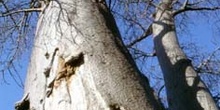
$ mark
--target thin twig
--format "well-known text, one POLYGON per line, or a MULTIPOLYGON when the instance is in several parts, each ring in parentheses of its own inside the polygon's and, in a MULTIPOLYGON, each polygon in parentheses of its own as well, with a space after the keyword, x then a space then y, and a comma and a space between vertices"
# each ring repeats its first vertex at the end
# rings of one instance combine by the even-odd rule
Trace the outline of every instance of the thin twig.
POLYGON ((152 23, 145 32, 139 37, 128 44, 126 46, 127 48, 131 48, 132 46, 146 38, 152 34, 152 23))
MULTIPOLYGON (((207 66, 205 65, 209 65, 208 64, 211 60, 215 53, 220 50, 220 47, 219 47, 213 52, 211 52, 213 53, 209 55, 207 59, 200 63, 196 70, 196 71, 202 73, 200 72, 205 72, 203 71, 202 71, 202 67, 207 66)), ((204 71, 207 73, 214 73, 211 71, 204 71)))
POLYGON ((41 12, 42 10, 42 8, 29 8, 27 9, 22 9, 14 11, 3 13, 0 15, 0 17, 4 17, 12 15, 17 13, 26 12, 41 12))
POLYGON ((180 8, 180 9, 173 12, 174 17, 175 16, 181 13, 189 11, 215 11, 220 9, 220 7, 190 7, 186 6, 185 8, 180 8))

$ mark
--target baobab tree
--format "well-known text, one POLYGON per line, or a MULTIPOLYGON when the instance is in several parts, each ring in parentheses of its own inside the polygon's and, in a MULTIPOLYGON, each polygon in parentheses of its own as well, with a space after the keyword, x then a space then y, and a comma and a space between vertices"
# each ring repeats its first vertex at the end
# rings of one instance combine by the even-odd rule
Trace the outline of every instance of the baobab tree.
POLYGON ((146 78, 141 75, 138 71, 128 52, 122 42, 114 20, 104 1, 85 1, 81 0, 75 1, 64 0, 62 1, 51 1, 49 4, 45 3, 38 22, 32 55, 27 77, 24 99, 16 105, 16 109, 35 109, 39 110, 50 109, 64 109, 68 110, 73 109, 86 110, 120 109, 133 110, 160 109, 161 105, 156 100, 146 78))
MULTIPOLYGON (((177 38, 175 24, 175 17, 180 14, 185 13, 189 11, 211 11, 219 9, 218 5, 213 7, 204 7, 200 4, 211 1, 191 1, 187 0, 183 1, 162 0, 157 4, 151 0, 148 4, 155 6, 157 10, 152 14, 153 18, 153 22, 140 38, 136 39, 128 45, 130 47, 141 40, 149 35, 153 34, 155 53, 157 57, 164 76, 165 83, 168 100, 169 109, 174 110, 199 109, 197 110, 203 109, 212 110, 217 108, 209 92, 204 84, 200 79, 196 71, 192 65, 191 60, 189 60, 181 49, 177 38)), ((214 3, 217 4, 217 1, 214 3)))
MULTIPOLYGON (((153 109, 157 110, 164 109, 154 92, 151 88, 146 77, 141 74, 125 46, 124 46, 113 16, 111 12, 112 8, 117 1, 110 0, 106 1, 102 0, 32 0, 21 5, 16 5, 22 9, 10 8, 11 3, 7 2, 1 1, 4 11, 0 17, 6 17, 11 20, 13 25, 18 31, 18 35, 24 31, 26 26, 26 21, 18 21, 18 15, 24 15, 24 19, 29 13, 40 12, 32 50, 31 60, 28 71, 25 86, 24 98, 16 104, 16 109, 19 110, 31 109, 35 110, 54 109, 63 109, 68 110, 72 109, 87 110, 147 110, 153 109)), ((220 7, 216 6, 204 7, 199 4, 206 3, 206 1, 199 1, 163 0, 157 1, 152 0, 148 1, 138 1, 138 3, 150 6, 149 11, 151 14, 152 21, 148 29, 144 29, 144 35, 132 41, 126 46, 129 48, 146 37, 152 34, 154 43, 155 52, 151 56, 157 56, 164 77, 167 93, 169 109, 174 110, 218 110, 208 89, 201 80, 192 65, 190 61, 180 47, 178 41, 175 28, 175 17, 182 13, 189 11, 201 11, 205 10, 214 11, 220 9, 220 7)), ((136 24, 142 24, 143 21, 136 20, 136 24)), ((15 37, 20 43, 21 36, 15 37)), ((129 4, 136 3, 137 1, 130 1, 129 4)))
POLYGON ((209 92, 202 81, 200 79, 198 75, 192 66, 191 62, 186 56, 181 49, 178 43, 175 30, 174 20, 174 16, 182 12, 191 10, 191 11, 195 8, 188 7, 188 0, 187 0, 179 10, 173 11, 172 8, 172 0, 163 0, 159 5, 160 9, 158 8, 155 14, 155 21, 152 26, 154 37, 154 44, 157 56, 163 72, 167 92, 169 107, 172 110, 177 110, 196 109, 200 110, 204 109, 211 110, 218 110, 209 92))

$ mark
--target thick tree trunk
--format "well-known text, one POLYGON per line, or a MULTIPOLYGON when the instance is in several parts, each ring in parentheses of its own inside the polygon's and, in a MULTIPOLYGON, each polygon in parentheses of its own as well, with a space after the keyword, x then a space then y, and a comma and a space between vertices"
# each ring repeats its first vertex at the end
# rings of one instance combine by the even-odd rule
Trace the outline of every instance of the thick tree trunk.
MULTIPOLYGON (((93 2, 89 0, 59 0, 59 3, 54 1, 49 5, 39 19, 34 46, 26 82, 25 94, 28 96, 22 101, 26 103, 26 108, 30 108, 32 110, 144 110, 159 109, 160 106, 155 99, 152 91, 147 80, 140 74, 135 65, 128 52, 124 47, 122 42, 114 20, 112 16, 104 5, 104 2, 93 2)), ((18 105, 22 105, 20 102, 18 105)))
POLYGON ((164 75, 165 84, 167 92, 168 101, 170 110, 218 110, 208 90, 204 84, 200 79, 198 75, 195 71, 191 63, 191 62, 186 56, 181 49, 178 42, 175 30, 174 19, 172 13, 172 0, 162 0, 156 13, 155 17, 155 21, 153 24, 154 43, 156 51, 157 56, 163 73, 164 75))

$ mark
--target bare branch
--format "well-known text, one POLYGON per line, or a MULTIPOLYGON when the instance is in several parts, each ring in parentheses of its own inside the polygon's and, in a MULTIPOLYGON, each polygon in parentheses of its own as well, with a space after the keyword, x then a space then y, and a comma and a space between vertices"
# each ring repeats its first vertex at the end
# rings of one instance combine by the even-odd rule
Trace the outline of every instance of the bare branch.
POLYGON ((144 31, 146 30, 142 25, 142 24, 131 18, 126 17, 115 11, 111 11, 115 14, 116 14, 125 20, 129 22, 133 23, 137 25, 144 31))
POLYGON ((156 7, 154 8, 159 8, 159 6, 152 1, 154 0, 152 0, 148 2, 149 4, 150 5, 156 7))
MULTIPOLYGON (((10 12, 7 6, 4 2, 5 1, 1 1, 1 0, 0 1, 3 5, 3 6, 6 10, 6 12, 10 12)), ((14 18, 12 17, 14 16, 9 15, 15 26, 17 27, 17 25, 14 18)))
POLYGON ((136 59, 137 59, 141 57, 155 57, 156 56, 156 52, 154 51, 151 53, 147 53, 136 48, 129 48, 131 49, 136 53, 134 54, 140 55, 133 58, 136 59))
POLYGON ((4 17, 9 16, 13 14, 24 12, 41 12, 42 10, 42 8, 29 8, 27 9, 23 9, 9 12, 3 13, 0 15, 0 17, 4 17))
POLYGON ((196 69, 197 72, 200 73, 212 73, 217 74, 220 72, 209 71, 211 70, 206 70, 202 69, 202 68, 207 66, 210 62, 212 58, 215 54, 216 52, 220 50, 220 47, 217 48, 217 49, 213 51, 211 55, 209 55, 209 57, 205 60, 199 64, 199 65, 196 69))
POLYGON ((193 7, 189 6, 189 3, 187 6, 187 3, 185 7, 183 4, 183 7, 178 10, 174 11, 173 14, 175 16, 181 13, 189 11, 215 11, 220 9, 220 7, 193 7))
POLYGON ((162 91, 165 87, 163 84, 158 91, 158 96, 159 98, 162 91))
POLYGON ((183 4, 182 9, 185 9, 187 7, 189 0, 185 0, 185 2, 183 4))
POLYGON ((206 0, 202 0, 192 3, 191 3, 187 5, 194 6, 192 5, 197 5, 205 1, 206 0))
POLYGON ((125 46, 128 48, 131 48, 132 46, 146 38, 152 34, 152 23, 145 32, 139 37, 125 46))

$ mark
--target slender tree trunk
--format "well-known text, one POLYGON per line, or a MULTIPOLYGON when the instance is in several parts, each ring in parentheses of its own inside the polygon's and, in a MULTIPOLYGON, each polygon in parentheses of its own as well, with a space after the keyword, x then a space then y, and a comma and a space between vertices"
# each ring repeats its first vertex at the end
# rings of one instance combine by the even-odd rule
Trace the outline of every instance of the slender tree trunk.
POLYGON ((183 52, 180 47, 177 38, 175 29, 174 18, 172 14, 172 0, 161 0, 161 2, 155 16, 155 21, 153 24, 154 43, 156 51, 157 56, 163 73, 164 75, 165 84, 167 92, 168 101, 170 110, 217 110, 217 108, 210 94, 210 93, 204 84, 200 79, 198 75, 195 71, 190 61, 183 52))
MULTIPOLYGON (((93 0, 59 0, 59 2, 54 1, 53 0, 40 17, 36 34, 34 46, 26 82, 25 92, 26 96, 22 102, 26 101, 26 108, 30 108, 32 110, 145 110, 160 109, 161 106, 158 104, 155 98, 147 80, 141 75, 122 42, 113 17, 106 7, 105 3, 101 0, 93 0)), ((21 103, 17 105, 22 105, 21 103)))

